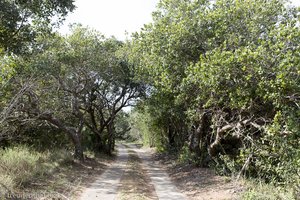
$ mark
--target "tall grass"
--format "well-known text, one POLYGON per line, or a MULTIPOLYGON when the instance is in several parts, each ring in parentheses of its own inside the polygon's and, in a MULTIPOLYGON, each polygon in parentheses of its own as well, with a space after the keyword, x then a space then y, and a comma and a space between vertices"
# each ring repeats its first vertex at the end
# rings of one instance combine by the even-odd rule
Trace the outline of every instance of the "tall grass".
POLYGON ((257 180, 255 181, 247 181, 247 183, 248 189, 242 194, 242 198, 240 199, 247 200, 299 200, 300 198, 300 194, 298 188, 294 188, 293 186, 287 187, 289 186, 285 186, 283 187, 277 186, 271 183, 267 184, 257 180))
POLYGON ((52 173, 54 169, 69 162, 73 160, 71 153, 65 150, 56 150, 44 152, 38 152, 26 146, 17 146, 13 147, 0 151, 0 192, 8 192, 12 191, 17 188, 25 186, 36 178, 52 173))

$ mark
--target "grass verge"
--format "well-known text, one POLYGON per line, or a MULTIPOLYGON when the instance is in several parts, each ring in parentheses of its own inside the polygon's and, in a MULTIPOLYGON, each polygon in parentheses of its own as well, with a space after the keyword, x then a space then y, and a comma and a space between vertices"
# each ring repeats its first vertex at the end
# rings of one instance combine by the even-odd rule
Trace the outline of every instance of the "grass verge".
POLYGON ((267 184, 260 181, 254 180, 256 181, 251 181, 247 180, 246 182, 245 180, 245 185, 248 187, 242 195, 242 199, 245 200, 300 200, 300 185, 299 188, 289 187, 285 186, 285 187, 276 186, 273 184, 267 184))
POLYGON ((105 169, 114 159, 105 155, 94 155, 93 153, 89 152, 85 162, 81 163, 74 161, 70 151, 60 149, 42 152, 38 152, 26 146, 17 146, 0 151, 0 198, 11 199, 76 199, 81 190, 86 186, 105 170, 105 169))

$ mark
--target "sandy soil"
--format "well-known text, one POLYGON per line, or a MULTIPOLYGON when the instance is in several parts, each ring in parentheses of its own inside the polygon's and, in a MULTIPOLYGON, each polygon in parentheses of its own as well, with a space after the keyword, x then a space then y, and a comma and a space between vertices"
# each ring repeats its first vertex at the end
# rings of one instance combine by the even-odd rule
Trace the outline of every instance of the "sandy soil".
POLYGON ((109 200, 113 199, 124 200, 183 200, 187 199, 176 187, 172 182, 163 168, 152 160, 151 161, 152 154, 136 145, 128 145, 126 150, 123 145, 119 145, 118 148, 119 153, 115 162, 88 187, 85 190, 80 199, 85 200, 87 199, 92 200, 96 199, 109 200))
POLYGON ((122 148, 122 155, 127 158, 120 161, 119 154, 114 161, 110 158, 92 159, 87 159, 84 164, 74 163, 68 168, 63 168, 56 171, 46 180, 38 180, 30 184, 29 188, 25 189, 29 192, 44 192, 51 191, 51 194, 59 194, 59 199, 78 199, 83 196, 84 192, 87 188, 92 193, 98 192, 94 199, 101 197, 101 192, 108 193, 118 200, 149 200, 168 199, 183 199, 176 197, 184 195, 186 199, 197 200, 214 200, 239 199, 239 195, 243 190, 242 184, 233 182, 227 177, 216 176, 212 170, 205 168, 199 168, 190 164, 179 164, 174 156, 155 153, 153 149, 147 149, 134 145, 128 145, 128 149, 122 148), (108 189, 115 188, 111 191, 102 191, 105 185, 109 185, 104 181, 108 181, 113 187, 108 186, 108 189))
POLYGON ((211 169, 205 168, 199 168, 194 165, 190 164, 179 164, 174 156, 172 156, 165 154, 161 154, 153 153, 153 149, 152 151, 153 155, 152 159, 160 163, 162 167, 166 169, 171 179, 175 185, 179 188, 181 192, 187 195, 189 199, 194 200, 226 200, 239 199, 239 195, 243 189, 242 184, 234 181, 234 182, 228 177, 217 176, 211 169))
POLYGON ((100 175, 96 175, 96 180, 93 182, 87 187, 84 190, 80 197, 81 200, 99 200, 97 199, 106 200, 111 200, 116 198, 117 191, 120 183, 121 177, 122 177, 124 172, 127 165, 128 157, 128 150, 123 146, 125 145, 117 145, 118 153, 115 162, 100 175))
POLYGON ((119 189, 118 190, 117 200, 158 200, 158 198, 156 194, 154 186, 151 184, 151 180, 146 170, 141 165, 142 161, 138 156, 136 152, 130 149, 129 154, 129 158, 126 169, 121 180, 119 189))

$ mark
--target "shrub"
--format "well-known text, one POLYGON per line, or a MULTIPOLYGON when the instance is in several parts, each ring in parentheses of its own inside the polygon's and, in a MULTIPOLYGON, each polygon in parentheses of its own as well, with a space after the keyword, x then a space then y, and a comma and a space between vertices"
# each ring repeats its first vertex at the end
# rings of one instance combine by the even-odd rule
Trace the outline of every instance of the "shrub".
POLYGON ((179 155, 178 159, 180 163, 187 163, 198 164, 195 153, 191 152, 189 149, 188 145, 184 145, 181 150, 179 154, 179 155))

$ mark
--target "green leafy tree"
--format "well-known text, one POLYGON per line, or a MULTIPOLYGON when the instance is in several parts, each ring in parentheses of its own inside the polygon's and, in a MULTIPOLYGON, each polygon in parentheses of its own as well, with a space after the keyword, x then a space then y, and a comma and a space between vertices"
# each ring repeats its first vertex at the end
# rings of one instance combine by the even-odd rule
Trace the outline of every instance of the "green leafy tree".
MULTIPOLYGON (((235 0, 199 1, 162 0, 153 16, 154 22, 145 26, 141 32, 134 35, 134 39, 128 46, 131 50, 131 61, 138 66, 138 78, 143 79, 150 85, 149 102, 154 101, 150 109, 160 113, 163 119, 159 125, 164 127, 169 116, 176 116, 171 118, 172 123, 178 123, 190 130, 188 132, 177 129, 187 141, 191 151, 195 152, 201 164, 206 165, 212 161, 218 165, 222 165, 230 171, 239 170, 242 174, 246 171, 253 175, 263 177, 269 180, 268 176, 278 180, 283 180, 283 171, 288 173, 289 169, 275 166, 283 166, 285 162, 298 163, 299 159, 298 153, 299 127, 299 50, 297 46, 299 39, 299 20, 297 8, 287 6, 286 1, 280 0, 260 1, 248 0, 241 1, 235 0), (229 167, 223 157, 227 156, 235 162, 236 169, 229 167), (270 165, 274 170, 267 170, 263 167, 270 165), (184 120, 176 122, 177 116, 181 116, 184 120), (285 154, 281 154, 283 148, 287 150, 285 154), (276 134, 276 138, 267 136, 276 134)), ((290 174, 297 174, 295 170, 290 174)), ((297 164, 293 168, 299 168, 297 164)))
POLYGON ((34 39, 37 33, 45 30, 46 27, 50 28, 51 23, 55 21, 51 20, 55 17, 60 21, 66 16, 68 12, 72 11, 75 7, 73 4, 73 0, 61 0, 63 1, 49 0, 42 1, 36 0, 32 0, 28 1, 22 0, 2 0, 0 3, 0 20, 0 49, 10 52, 20 53, 23 47, 30 44, 34 39))
POLYGON ((72 0, 60 1, 49 0, 43 1, 1 0, 0 3, 0 125, 1 129, 0 134, 1 140, 8 137, 10 138, 17 128, 14 123, 10 123, 20 115, 15 112, 18 107, 23 96, 29 85, 24 78, 26 72, 29 77, 31 72, 22 69, 26 64, 26 59, 30 57, 30 53, 33 48, 33 44, 37 36, 43 34, 49 34, 53 26, 57 23, 61 22, 68 12, 72 11, 74 7, 72 0), (27 55, 23 57, 19 56, 25 54, 27 55))
POLYGON ((43 37, 38 38, 38 44, 35 48, 35 57, 30 60, 28 69, 34 78, 33 85, 26 91, 24 102, 28 107, 22 108, 29 117, 45 121, 65 132, 70 138, 75 148, 75 156, 82 160, 83 154, 82 138, 85 137, 82 131, 88 129, 92 137, 91 145, 98 151, 105 151, 110 155, 114 147, 115 135, 115 121, 119 112, 121 112, 123 108, 132 104, 134 99, 139 97, 143 92, 143 85, 133 80, 133 75, 132 66, 128 63, 124 57, 119 57, 117 52, 122 45, 122 43, 113 38, 107 39, 97 32, 80 26, 74 26, 72 34, 66 37, 62 37, 58 35, 49 38, 43 37))

